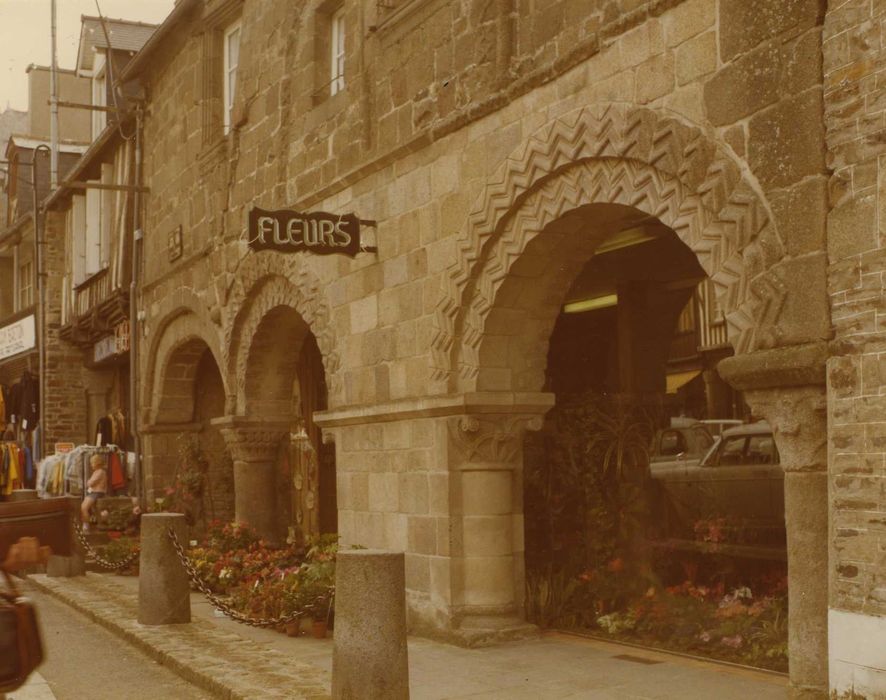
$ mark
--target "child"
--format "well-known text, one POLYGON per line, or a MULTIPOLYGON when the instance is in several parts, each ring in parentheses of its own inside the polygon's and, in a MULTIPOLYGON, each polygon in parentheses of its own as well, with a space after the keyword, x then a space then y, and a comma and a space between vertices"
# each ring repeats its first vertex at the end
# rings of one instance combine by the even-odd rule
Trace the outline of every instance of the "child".
POLYGON ((84 530, 88 529, 91 508, 99 498, 104 497, 107 490, 107 474, 104 457, 98 454, 93 454, 90 460, 90 464, 92 473, 87 483, 87 492, 81 506, 81 512, 84 530))

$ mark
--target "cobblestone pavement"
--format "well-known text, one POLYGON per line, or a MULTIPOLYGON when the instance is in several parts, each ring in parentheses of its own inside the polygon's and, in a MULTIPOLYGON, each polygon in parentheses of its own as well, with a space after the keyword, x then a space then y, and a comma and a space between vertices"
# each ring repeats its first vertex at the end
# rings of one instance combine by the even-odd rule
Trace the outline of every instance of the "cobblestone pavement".
MULTIPOLYGON (((411 700, 555 700, 562 699, 615 700, 748 700, 785 700, 787 680, 781 675, 759 672, 561 634, 545 634, 541 639, 470 650, 416 638, 409 639, 411 700)), ((108 627, 117 626, 128 638, 137 637, 139 646, 160 646, 188 668, 204 671, 219 687, 242 678, 248 668, 251 697, 326 697, 330 680, 332 642, 303 638, 290 638, 273 631, 249 627, 213 615, 212 607, 198 594, 192 594, 192 625, 151 628, 133 623, 137 602, 137 579, 93 574, 85 578, 64 579, 33 578, 35 584, 77 607, 96 605, 94 619, 108 627), (305 693, 308 682, 315 695, 295 695, 292 687, 305 693), (198 646, 205 639, 216 641, 211 648, 198 646), (276 674, 267 676, 262 669, 270 667, 276 674)), ((231 686, 233 692, 220 697, 243 698, 240 686, 231 686)), ((193 684, 208 687, 185 675, 193 684)))

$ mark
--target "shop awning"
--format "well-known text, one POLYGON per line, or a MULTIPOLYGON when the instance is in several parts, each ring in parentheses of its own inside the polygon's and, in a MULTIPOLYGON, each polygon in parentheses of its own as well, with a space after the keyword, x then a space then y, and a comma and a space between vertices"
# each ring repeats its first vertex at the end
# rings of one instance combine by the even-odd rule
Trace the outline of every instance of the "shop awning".
POLYGON ((701 369, 686 371, 666 375, 666 390, 668 394, 676 394, 679 389, 694 379, 701 373, 701 369))

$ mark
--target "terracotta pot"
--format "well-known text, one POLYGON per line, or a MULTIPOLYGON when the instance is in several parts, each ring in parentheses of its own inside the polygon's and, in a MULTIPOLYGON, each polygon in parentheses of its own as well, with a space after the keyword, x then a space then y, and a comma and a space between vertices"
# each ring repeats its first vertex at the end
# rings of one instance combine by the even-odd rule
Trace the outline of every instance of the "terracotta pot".
POLYGON ((324 620, 314 620, 312 624, 312 634, 314 638, 318 639, 322 639, 326 638, 327 634, 327 622, 324 620))
POLYGON ((286 635, 290 637, 295 637, 299 636, 300 632, 300 624, 299 620, 295 620, 284 624, 286 635))

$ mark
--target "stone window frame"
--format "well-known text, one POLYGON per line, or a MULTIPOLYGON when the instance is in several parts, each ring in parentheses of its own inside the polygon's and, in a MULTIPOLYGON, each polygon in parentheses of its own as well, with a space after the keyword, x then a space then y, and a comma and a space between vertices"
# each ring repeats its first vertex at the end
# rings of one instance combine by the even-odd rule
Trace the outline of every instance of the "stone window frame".
POLYGON ((330 54, 329 58, 330 68, 330 79, 329 88, 331 97, 343 91, 346 87, 345 74, 345 60, 347 48, 344 5, 340 4, 330 16, 330 35, 329 44, 330 54))
POLYGON ((323 114, 330 110, 330 114, 343 106, 351 83, 347 78, 352 57, 353 35, 353 23, 349 22, 349 9, 345 0, 324 0, 317 4, 313 16, 313 75, 314 86, 311 96, 312 107, 324 105, 323 114), (342 80, 337 83, 333 68, 333 21, 340 17, 344 31, 343 37, 342 80))
POLYGON ((239 70, 240 46, 242 39, 242 18, 238 18, 224 27, 222 40, 223 46, 222 72, 223 92, 222 108, 223 114, 223 132, 226 136, 231 131, 233 116, 233 106, 236 93, 236 77, 239 70), (231 61, 231 37, 237 33, 237 63, 232 68, 231 61), (232 87, 230 80, 232 72, 234 76, 234 83, 232 87))
MULTIPOLYGON (((210 153, 214 152, 227 141, 235 121, 233 112, 229 115, 230 123, 226 129, 225 98, 225 34, 229 28, 242 21, 243 0, 217 0, 209 3, 203 19, 204 29, 202 47, 202 126, 204 148, 210 153)), ((240 58, 243 53, 241 23, 240 58)))
POLYGON ((408 17, 415 11, 423 6, 428 4, 433 0, 376 0, 375 4, 376 16, 376 23, 370 26, 370 31, 383 31, 397 24, 408 17))

